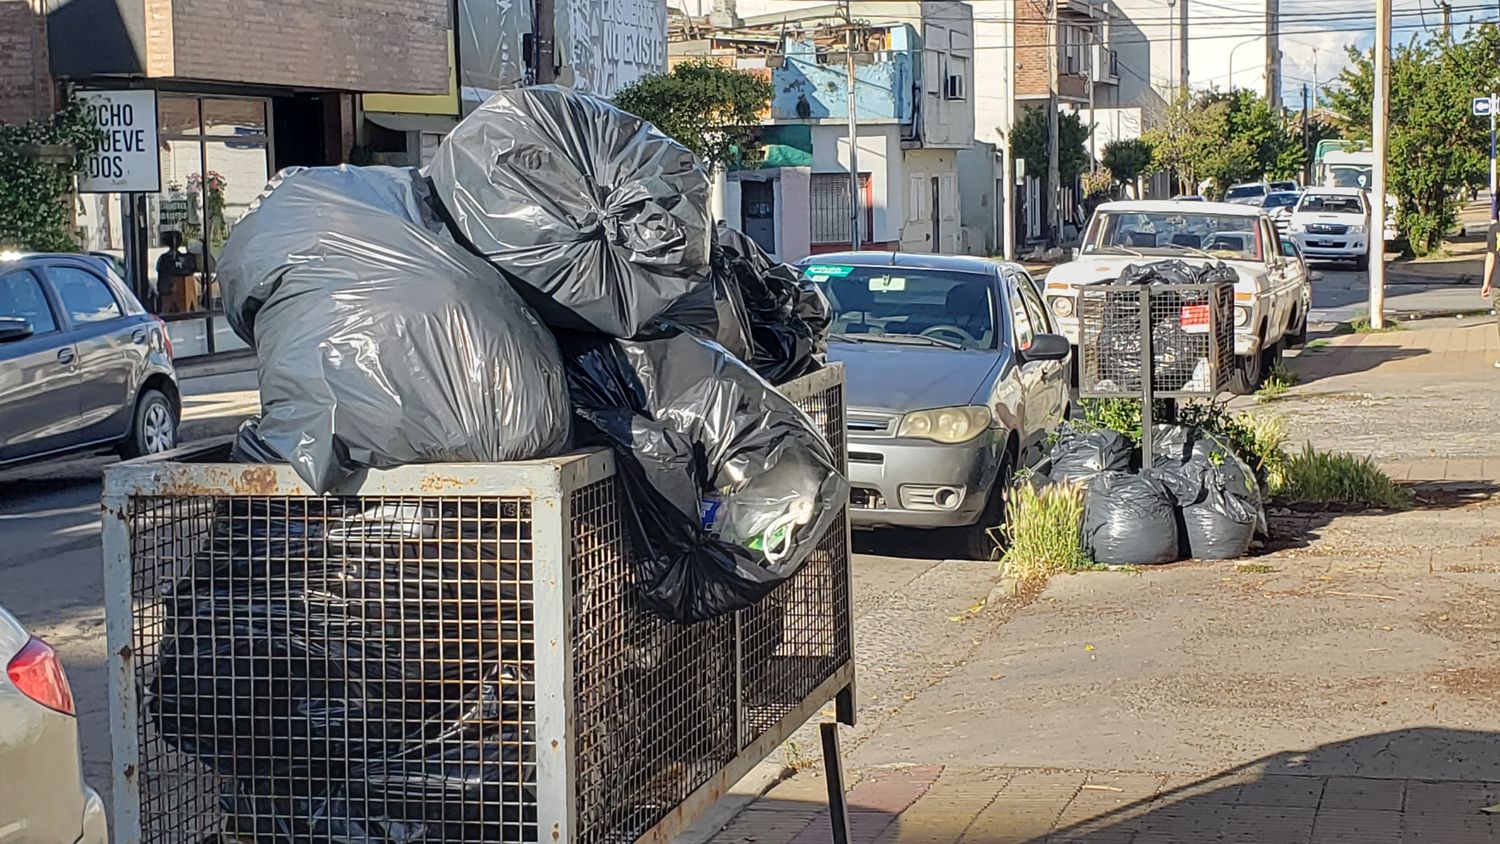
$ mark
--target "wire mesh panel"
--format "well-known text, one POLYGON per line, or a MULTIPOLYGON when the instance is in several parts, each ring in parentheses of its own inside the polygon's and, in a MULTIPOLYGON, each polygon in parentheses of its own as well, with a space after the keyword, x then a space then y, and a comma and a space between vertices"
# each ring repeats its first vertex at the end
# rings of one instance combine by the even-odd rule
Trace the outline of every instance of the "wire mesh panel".
POLYGON ((1080 327, 1080 393, 1086 397, 1140 397, 1144 389, 1143 373, 1149 340, 1151 387, 1158 398, 1213 396, 1224 390, 1233 371, 1234 338, 1233 315, 1233 287, 1229 284, 1154 284, 1146 285, 1089 285, 1080 289, 1078 308, 1080 327))
POLYGON ((535 840, 530 503, 523 499, 223 496, 185 499, 143 496, 131 499, 129 516, 135 566, 137 730, 142 841, 258 840, 328 842, 403 840, 486 842, 535 840))
MULTIPOLYGON (((104 527, 115 771, 115 841, 169 844, 236 842, 626 842, 679 829, 833 695, 853 693, 848 536, 842 515, 803 569, 756 608, 694 626, 669 623, 639 612, 612 459, 605 451, 517 464, 424 466, 373 472, 331 496, 311 496, 289 467, 226 464, 223 449, 191 455, 197 462, 159 458, 124 463, 106 470, 104 527)), ((823 427, 843 459, 842 373, 836 367, 787 386, 787 392, 823 427)))

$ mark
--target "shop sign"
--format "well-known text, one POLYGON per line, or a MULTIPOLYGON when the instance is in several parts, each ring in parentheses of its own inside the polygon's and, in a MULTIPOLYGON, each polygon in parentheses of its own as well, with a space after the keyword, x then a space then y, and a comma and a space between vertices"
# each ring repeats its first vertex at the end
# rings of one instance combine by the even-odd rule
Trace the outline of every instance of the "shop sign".
POLYGON ((77 186, 80 193, 153 192, 160 191, 160 168, 156 92, 152 90, 121 90, 117 91, 83 91, 78 93, 89 116, 95 121, 103 136, 99 145, 87 158, 77 186))
POLYGON ((158 211, 159 230, 163 231, 174 230, 181 231, 186 224, 191 221, 191 211, 189 199, 164 199, 159 202, 158 211))

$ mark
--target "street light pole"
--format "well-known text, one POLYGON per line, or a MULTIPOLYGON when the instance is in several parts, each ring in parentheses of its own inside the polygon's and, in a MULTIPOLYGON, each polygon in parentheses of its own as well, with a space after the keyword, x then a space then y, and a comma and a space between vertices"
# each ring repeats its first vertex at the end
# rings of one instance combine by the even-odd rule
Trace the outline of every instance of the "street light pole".
POLYGON ((856 42, 856 35, 852 20, 851 0, 844 0, 843 5, 846 33, 846 57, 847 121, 848 127, 850 190, 850 227, 851 249, 857 251, 862 247, 860 181, 858 165, 858 136, 856 82, 854 53, 856 42))
POLYGON ((1234 54, 1239 48, 1248 44, 1254 43, 1260 40, 1260 36, 1239 42, 1231 48, 1229 56, 1229 78, 1228 85, 1231 92, 1235 91, 1234 78, 1234 54))
POLYGON ((1369 236, 1369 324, 1373 329, 1384 328, 1385 232, 1389 117, 1390 55, 1391 29, 1391 0, 1376 0, 1376 37, 1374 47, 1374 87, 1372 100, 1373 180, 1371 223, 1369 236))

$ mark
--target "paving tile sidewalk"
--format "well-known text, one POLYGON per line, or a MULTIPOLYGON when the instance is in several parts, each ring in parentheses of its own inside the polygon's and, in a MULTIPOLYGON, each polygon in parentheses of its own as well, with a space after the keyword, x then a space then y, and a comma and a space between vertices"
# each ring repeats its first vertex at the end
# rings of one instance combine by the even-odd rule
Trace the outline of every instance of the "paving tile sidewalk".
MULTIPOLYGON (((1108 771, 1077 771, 926 765, 863 770, 848 795, 853 841, 875 844, 1193 844, 1200 842, 1243 842, 1249 844, 1483 844, 1500 840, 1500 818, 1479 811, 1500 799, 1500 783, 1268 773, 1253 766, 1214 776, 1108 771)), ((832 841, 823 777, 809 772, 782 783, 717 835, 716 844, 824 844, 832 841)))

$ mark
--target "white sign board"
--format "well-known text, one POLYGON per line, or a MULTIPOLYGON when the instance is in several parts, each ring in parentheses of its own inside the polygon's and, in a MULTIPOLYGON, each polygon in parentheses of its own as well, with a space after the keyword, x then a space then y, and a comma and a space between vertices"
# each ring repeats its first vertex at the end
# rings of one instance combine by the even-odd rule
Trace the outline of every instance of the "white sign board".
POLYGON ((608 98, 646 75, 665 72, 667 68, 666 17, 666 0, 566 0, 568 33, 565 39, 567 54, 564 64, 570 65, 574 75, 572 84, 576 89, 608 98))
POLYGON ((83 91, 78 93, 88 113, 100 128, 103 138, 97 150, 88 157, 78 183, 79 193, 156 192, 160 191, 160 157, 158 139, 157 99, 155 90, 123 90, 119 91, 83 91))
POLYGON ((1477 97, 1472 99, 1472 107, 1473 115, 1484 117, 1490 116, 1494 112, 1495 104, 1489 96, 1484 97, 1477 97))

